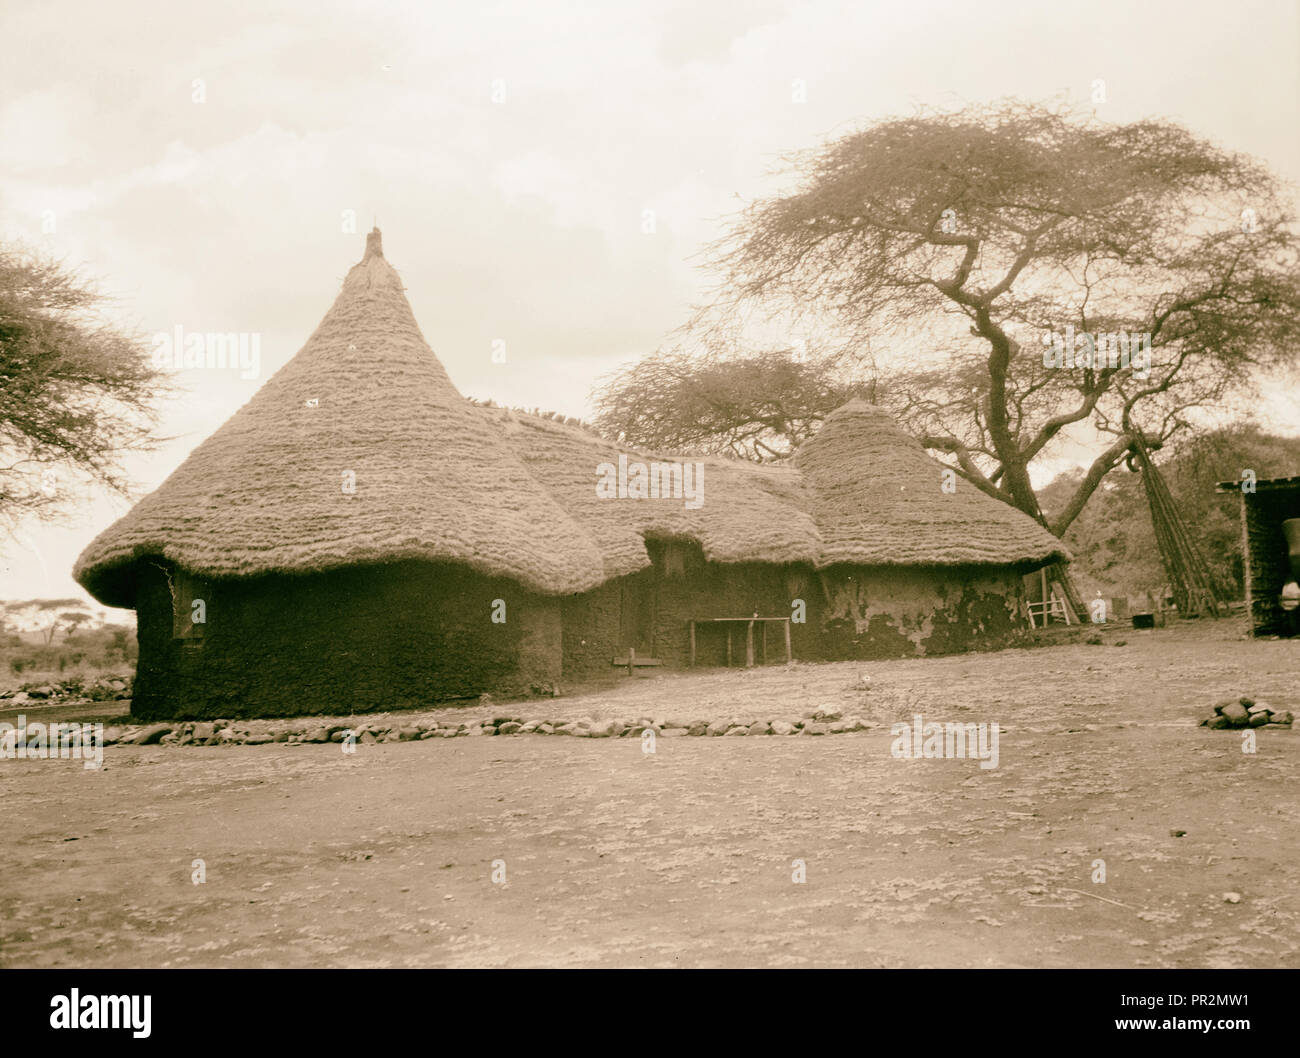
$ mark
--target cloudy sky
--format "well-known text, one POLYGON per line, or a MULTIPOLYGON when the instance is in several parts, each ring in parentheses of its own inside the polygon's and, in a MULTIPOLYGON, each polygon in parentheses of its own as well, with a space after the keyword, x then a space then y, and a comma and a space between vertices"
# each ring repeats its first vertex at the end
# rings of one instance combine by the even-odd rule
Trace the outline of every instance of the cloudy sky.
MULTIPOLYGON (((146 334, 175 329, 260 334, 260 374, 189 372, 164 410, 163 432, 175 438, 154 455, 128 464, 143 493, 153 488, 299 348, 323 315, 376 220, 426 336, 463 393, 584 416, 597 377, 655 348, 687 315, 709 282, 692 258, 743 202, 780 187, 779 158, 873 119, 1002 98, 1089 100, 1093 80, 1106 81, 1105 119, 1168 116, 1229 148, 1255 154, 1287 180, 1300 181, 1300 22, 1294 0, 1087 2, 610 0, 600 3, 297 2, 293 3, 4 0, 0 13, 0 241, 21 241, 81 265, 114 295, 114 313, 146 334), (507 364, 493 363, 493 342, 505 342, 507 364), (806 85, 806 102, 794 102, 792 82, 806 85)), ((21 543, 0 540, 0 598, 81 594, 68 573, 79 550, 128 505, 101 496, 69 527, 24 526, 21 543)))

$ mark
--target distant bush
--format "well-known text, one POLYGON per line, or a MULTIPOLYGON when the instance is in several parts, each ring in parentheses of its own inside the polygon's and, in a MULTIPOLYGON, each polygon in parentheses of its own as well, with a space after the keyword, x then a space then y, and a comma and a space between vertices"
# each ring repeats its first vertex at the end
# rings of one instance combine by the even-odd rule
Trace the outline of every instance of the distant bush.
POLYGON ((138 647, 134 633, 130 629, 112 626, 70 633, 60 644, 36 645, 25 643, 16 635, 0 636, 0 662, 13 676, 68 673, 91 674, 104 672, 127 673, 133 669, 138 657, 138 647))

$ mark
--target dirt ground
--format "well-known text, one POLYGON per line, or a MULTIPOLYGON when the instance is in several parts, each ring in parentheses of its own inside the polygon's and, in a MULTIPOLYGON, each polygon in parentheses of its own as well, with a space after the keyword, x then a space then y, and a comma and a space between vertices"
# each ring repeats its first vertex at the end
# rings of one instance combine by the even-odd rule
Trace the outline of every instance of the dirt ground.
POLYGON ((1105 642, 930 659, 666 675, 516 710, 532 716, 799 717, 822 705, 855 711, 879 728, 831 737, 659 738, 651 755, 638 740, 508 736, 365 745, 346 756, 338 745, 108 748, 98 773, 74 761, 0 761, 6 839, 0 849, 0 966, 1022 966, 1300 966, 1300 730, 1259 730, 1256 754, 1243 753, 1241 732, 1212 732, 1195 724, 1217 699, 1247 694, 1300 712, 1300 642, 1246 640, 1229 621, 1107 636, 1105 642), (983 771, 974 760, 900 760, 891 756, 888 722, 920 713, 926 720, 1001 724, 1000 766, 983 771), (203 860, 207 880, 194 885, 195 859, 203 860))

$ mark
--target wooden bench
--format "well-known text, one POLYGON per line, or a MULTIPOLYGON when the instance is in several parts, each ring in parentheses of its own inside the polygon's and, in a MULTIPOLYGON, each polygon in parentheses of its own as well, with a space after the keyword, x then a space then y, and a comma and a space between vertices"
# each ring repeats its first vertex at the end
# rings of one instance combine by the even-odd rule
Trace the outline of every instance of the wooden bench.
POLYGON ((721 624, 727 625, 727 665, 731 666, 733 655, 733 627, 738 624, 746 624, 746 667, 753 667, 755 663, 754 624, 759 624, 762 628, 762 651, 764 660, 767 660, 767 625, 774 622, 779 623, 783 626, 784 643, 787 663, 792 661, 790 617, 764 617, 752 616, 741 618, 725 618, 693 619, 688 621, 690 654, 688 663, 693 667, 696 662, 696 635, 697 625, 721 624))
POLYGON ((662 666, 662 661, 653 657, 643 656, 638 656, 634 648, 629 648, 627 656, 621 657, 616 657, 611 660, 614 667, 626 668, 629 676, 635 675, 635 668, 656 667, 662 666))

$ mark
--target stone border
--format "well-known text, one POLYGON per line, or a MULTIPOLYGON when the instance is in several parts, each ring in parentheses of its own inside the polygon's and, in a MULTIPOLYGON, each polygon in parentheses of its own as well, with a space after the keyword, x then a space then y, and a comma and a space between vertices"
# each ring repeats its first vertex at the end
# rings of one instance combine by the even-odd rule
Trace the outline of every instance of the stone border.
POLYGON ((278 726, 275 721, 195 721, 107 727, 104 733, 104 745, 230 745, 343 743, 348 731, 354 732, 358 744, 369 744, 444 738, 529 734, 600 738, 639 737, 648 729, 663 737, 698 736, 728 737, 749 736, 831 735, 870 730, 877 726, 856 716, 843 717, 840 711, 818 710, 810 716, 794 720, 746 721, 734 718, 681 725, 651 718, 600 720, 584 717, 573 719, 526 719, 512 714, 464 721, 421 720, 406 724, 359 719, 350 724, 333 721, 327 724, 301 720, 278 726))

